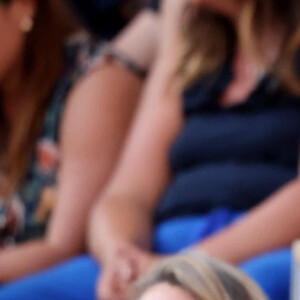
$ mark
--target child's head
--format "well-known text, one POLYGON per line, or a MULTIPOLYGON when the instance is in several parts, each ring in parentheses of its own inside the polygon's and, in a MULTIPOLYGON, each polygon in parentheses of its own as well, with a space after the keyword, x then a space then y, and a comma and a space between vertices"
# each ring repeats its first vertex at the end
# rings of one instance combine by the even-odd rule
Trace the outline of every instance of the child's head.
POLYGON ((137 284, 136 293, 132 299, 137 300, 147 300, 151 299, 162 300, 176 299, 189 300, 267 300, 266 296, 251 279, 238 269, 223 262, 196 251, 191 253, 178 255, 166 260, 160 264, 151 272, 137 284))

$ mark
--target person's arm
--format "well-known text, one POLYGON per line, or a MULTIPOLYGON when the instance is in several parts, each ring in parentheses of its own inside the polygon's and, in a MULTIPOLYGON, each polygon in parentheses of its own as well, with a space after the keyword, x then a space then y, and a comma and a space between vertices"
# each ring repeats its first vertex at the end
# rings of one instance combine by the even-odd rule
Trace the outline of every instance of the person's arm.
POLYGON ((144 92, 139 110, 118 167, 105 193, 99 199, 91 215, 89 243, 91 251, 98 261, 104 262, 115 256, 115 249, 121 244, 134 244, 140 247, 149 248, 151 241, 151 237, 153 213, 161 194, 166 187, 170 176, 169 163, 169 150, 182 125, 182 106, 181 91, 174 76, 181 51, 181 37, 179 33, 180 15, 187 0, 179 0, 175 2, 171 0, 165 0, 164 4, 160 27, 161 33, 157 58, 144 92))
POLYGON ((234 264, 238 264, 257 255, 280 248, 290 246, 294 240, 300 237, 300 220, 298 207, 300 203, 300 178, 287 185, 283 188, 250 212, 241 220, 217 234, 211 237, 199 244, 200 248, 212 255, 234 264))
MULTIPOLYGON (((94 70, 83 79, 74 90, 70 96, 66 110, 61 136, 62 157, 59 175, 59 184, 57 188, 57 194, 58 200, 46 237, 40 240, 23 244, 0 252, 0 282, 10 281, 41 270, 68 258, 83 250, 85 246, 85 233, 88 213, 93 200, 105 185, 117 161, 138 100, 142 85, 142 81, 117 62, 108 62, 94 70)), ((145 53, 137 45, 133 50, 132 43, 149 43, 149 49, 155 50, 155 32, 157 28, 156 15, 147 12, 141 16, 131 25, 131 29, 126 31, 114 43, 115 47, 119 47, 132 59, 143 66, 149 65, 153 55, 149 51, 145 53), (127 34, 130 38, 126 39, 127 34)))
POLYGON ((169 162, 169 150, 182 125, 182 103, 179 89, 174 77, 180 50, 176 26, 170 26, 164 17, 161 29, 161 37, 157 60, 153 68, 141 101, 141 105, 138 112, 131 132, 117 169, 109 185, 93 210, 91 218, 89 243, 91 251, 96 258, 103 263, 108 260, 114 259, 115 252, 119 245, 132 244, 145 248, 150 247, 151 237, 153 212, 162 193, 166 187, 170 177, 169 162))
POLYGON ((118 244, 133 244, 146 248, 150 246, 153 212, 161 194, 166 187, 170 176, 169 163, 168 163, 170 147, 181 126, 181 108, 180 97, 171 97, 169 92, 165 94, 158 86, 163 88, 166 84, 160 64, 153 72, 139 111, 120 162, 111 182, 93 210, 91 218, 90 235, 90 247, 92 252, 100 262, 112 255, 118 244))

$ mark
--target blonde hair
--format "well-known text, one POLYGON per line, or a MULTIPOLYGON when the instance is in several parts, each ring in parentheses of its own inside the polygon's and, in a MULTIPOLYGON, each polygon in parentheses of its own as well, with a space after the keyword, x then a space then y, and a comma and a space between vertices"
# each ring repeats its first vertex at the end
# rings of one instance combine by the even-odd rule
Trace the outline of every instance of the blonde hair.
POLYGON ((172 285, 180 287, 192 295, 197 300, 267 300, 267 298, 257 285, 245 274, 236 268, 226 263, 208 256, 198 251, 194 251, 190 253, 183 254, 167 259, 160 264, 145 277, 138 282, 135 289, 131 300, 137 300, 150 288, 155 285, 161 283, 168 283, 172 285))
POLYGON ((184 16, 182 35, 184 43, 184 48, 182 58, 179 64, 177 75, 180 75, 184 87, 191 85, 200 77, 202 77, 214 71, 218 70, 230 55, 233 55, 237 38, 240 38, 244 47, 257 59, 258 64, 263 64, 266 70, 271 72, 281 80, 282 84, 295 94, 300 94, 299 74, 295 68, 295 61, 297 52, 300 46, 300 4, 298 0, 235 0, 242 6, 241 20, 240 24, 236 28, 233 23, 228 17, 204 8, 196 8, 191 4, 187 6, 184 16), (267 66, 260 48, 260 40, 263 28, 275 24, 283 28, 283 40, 280 46, 280 51, 279 56, 273 66, 267 66))

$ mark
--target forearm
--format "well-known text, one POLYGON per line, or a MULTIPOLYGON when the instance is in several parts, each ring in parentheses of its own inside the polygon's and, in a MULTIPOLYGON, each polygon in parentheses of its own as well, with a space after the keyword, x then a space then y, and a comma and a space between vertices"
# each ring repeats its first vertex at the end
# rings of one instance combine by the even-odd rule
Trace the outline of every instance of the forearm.
POLYGON ((145 209, 139 207, 135 204, 131 205, 126 202, 121 203, 108 197, 109 198, 102 199, 97 208, 92 214, 90 230, 90 249, 98 261, 104 262, 114 255, 119 246, 127 245, 131 245, 133 244, 139 247, 149 249, 151 242, 151 235, 152 229, 151 214, 146 212, 145 209))
POLYGON ((65 249, 55 245, 53 245, 46 240, 35 241, 26 243, 22 245, 13 247, 14 248, 1 250, 0 255, 0 282, 5 283, 31 274, 40 271, 49 267, 53 265, 61 262, 71 256, 76 254, 75 249, 65 249))
POLYGON ((300 199, 300 180, 296 180, 286 186, 249 213, 241 220, 219 233, 199 244, 202 249, 212 255, 220 258, 231 263, 237 264, 262 253, 283 247, 290 246, 291 243, 300 236, 300 221, 298 208, 300 199))

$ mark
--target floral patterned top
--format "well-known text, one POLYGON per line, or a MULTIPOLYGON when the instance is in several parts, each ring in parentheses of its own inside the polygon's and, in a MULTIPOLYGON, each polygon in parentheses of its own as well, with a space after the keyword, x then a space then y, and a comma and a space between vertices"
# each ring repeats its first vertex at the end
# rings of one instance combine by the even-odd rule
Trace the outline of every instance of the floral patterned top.
POLYGON ((67 97, 72 87, 88 69, 92 67, 91 61, 96 61, 95 56, 99 54, 99 50, 102 46, 102 43, 95 43, 86 34, 80 33, 71 37, 66 44, 66 54, 67 70, 59 80, 48 109, 45 116, 42 133, 36 144, 36 148, 33 155, 29 170, 23 183, 11 198, 8 203, 0 200, 0 246, 6 246, 27 240, 40 237, 44 234, 49 215, 56 202, 55 192, 56 178, 59 161, 59 132, 62 115, 67 97))

